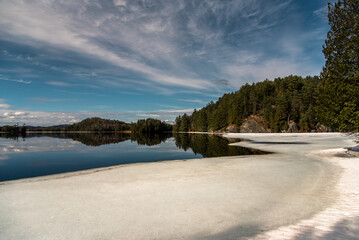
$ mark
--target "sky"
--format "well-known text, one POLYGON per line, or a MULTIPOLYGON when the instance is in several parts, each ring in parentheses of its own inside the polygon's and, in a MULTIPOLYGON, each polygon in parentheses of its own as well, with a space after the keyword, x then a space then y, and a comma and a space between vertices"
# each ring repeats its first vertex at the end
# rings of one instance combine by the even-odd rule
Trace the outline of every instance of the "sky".
POLYGON ((211 100, 215 101, 225 93, 236 91, 244 84, 293 75, 319 75, 324 63, 322 48, 329 27, 326 19, 327 0, 197 0, 71 0, 0 0, 0 126, 15 123, 40 126, 75 123, 88 117, 101 117, 129 122, 150 117, 171 122, 178 116, 203 107, 211 100))

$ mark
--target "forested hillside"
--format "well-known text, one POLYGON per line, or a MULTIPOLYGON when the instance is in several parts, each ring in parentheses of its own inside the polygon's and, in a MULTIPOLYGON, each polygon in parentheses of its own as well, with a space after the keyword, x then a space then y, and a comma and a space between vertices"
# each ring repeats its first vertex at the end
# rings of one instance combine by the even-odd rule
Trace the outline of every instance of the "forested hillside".
POLYGON ((281 78, 277 78, 273 81, 266 80, 262 82, 244 85, 236 92, 225 94, 216 102, 211 102, 205 107, 197 111, 195 110, 191 116, 185 114, 176 118, 174 131, 217 131, 231 124, 241 125, 245 119, 251 115, 256 115, 263 116, 267 128, 274 132, 286 131, 290 120, 298 124, 300 130, 305 131, 314 130, 318 123, 316 111, 316 101, 318 93, 318 88, 319 78, 315 76, 303 78, 299 76, 291 76, 281 78))
POLYGON ((121 121, 115 120, 102 119, 102 118, 95 117, 93 118, 88 118, 78 123, 73 124, 66 127, 64 131, 125 131, 130 129, 130 124, 121 121))

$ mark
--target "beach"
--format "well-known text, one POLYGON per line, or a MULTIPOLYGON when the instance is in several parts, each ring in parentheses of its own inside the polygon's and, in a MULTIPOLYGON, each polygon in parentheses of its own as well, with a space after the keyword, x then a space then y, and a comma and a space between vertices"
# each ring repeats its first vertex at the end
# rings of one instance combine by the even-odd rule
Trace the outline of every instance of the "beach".
POLYGON ((353 138, 337 133, 279 134, 224 134, 224 137, 248 140, 231 144, 273 152, 267 155, 226 157, 129 164, 98 169, 4 182, 0 182, 0 239, 6 239, 356 239, 359 234, 359 157, 351 154, 344 148, 354 146, 353 138))

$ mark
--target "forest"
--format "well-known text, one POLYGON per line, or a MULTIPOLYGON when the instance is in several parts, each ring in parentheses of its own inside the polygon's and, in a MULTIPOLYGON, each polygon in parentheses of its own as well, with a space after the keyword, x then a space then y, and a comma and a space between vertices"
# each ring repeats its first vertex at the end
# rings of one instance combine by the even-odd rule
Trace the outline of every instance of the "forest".
POLYGON ((151 118, 146 118, 148 119, 140 119, 136 122, 138 123, 132 123, 130 128, 131 132, 136 133, 150 133, 172 131, 172 125, 166 123, 166 122, 151 118))
POLYGON ((68 131, 100 131, 104 132, 106 131, 111 132, 116 131, 128 131, 130 128, 130 124, 121 121, 104 119, 96 117, 92 117, 94 118, 88 118, 78 123, 73 124, 68 126, 63 130, 68 131))
POLYGON ((217 131, 231 124, 241 125, 244 120, 251 115, 258 115, 264 117, 266 127, 273 132, 287 131, 289 119, 297 123, 301 131, 307 131, 314 130, 318 122, 316 111, 316 104, 318 92, 319 77, 303 77, 291 75, 283 78, 277 78, 273 81, 266 80, 261 82, 243 85, 238 91, 226 94, 219 98, 217 102, 212 101, 203 108, 199 110, 195 109, 192 115, 188 115, 178 116, 175 121, 174 131, 180 131, 184 132, 191 131, 198 131, 202 132, 209 131, 217 131))

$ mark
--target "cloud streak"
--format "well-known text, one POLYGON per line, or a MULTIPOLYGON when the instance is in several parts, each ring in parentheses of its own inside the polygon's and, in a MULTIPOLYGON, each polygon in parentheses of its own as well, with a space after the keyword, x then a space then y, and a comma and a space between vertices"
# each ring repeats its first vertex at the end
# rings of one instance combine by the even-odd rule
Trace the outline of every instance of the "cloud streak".
POLYGON ((36 97, 29 99, 35 102, 41 103, 52 102, 57 102, 72 101, 77 101, 77 99, 61 99, 45 98, 40 97, 36 97))
MULTIPOLYGON (((252 49, 250 54, 257 54, 254 45, 259 44, 262 49, 264 39, 274 41, 270 32, 281 23, 281 10, 289 9, 293 1, 274 1, 270 3, 263 1, 233 1, 229 2, 215 1, 202 1, 198 2, 186 1, 160 1, 154 2, 117 0, 113 2, 91 1, 73 1, 69 2, 49 1, 33 1, 29 2, 17 1, 0 1, 0 25, 3 33, 9 35, 11 40, 35 46, 44 45, 57 49, 80 54, 84 58, 89 58, 118 67, 128 74, 135 74, 138 78, 160 85, 209 90, 219 84, 229 85, 237 87, 236 80, 231 71, 227 72, 221 66, 230 63, 238 57, 244 49, 252 49), (228 81, 211 81, 211 79, 222 79, 229 76, 228 81)), ((280 71, 280 61, 271 61, 268 65, 277 64, 273 70, 266 69, 267 75, 280 76, 288 71, 280 71)), ((259 81, 262 75, 249 74, 244 78, 250 78, 250 81, 259 81)), ((296 60, 289 63, 299 70, 302 64, 296 60)), ((123 83, 124 79, 109 80, 123 83)))
POLYGON ((6 99, 0 99, 0 109, 6 109, 12 107, 8 104, 6 104, 6 99))
POLYGON ((30 81, 25 81, 21 79, 11 79, 7 77, 3 76, 0 74, 0 82, 1 80, 4 81, 16 82, 18 83, 29 84, 33 83, 30 81))

